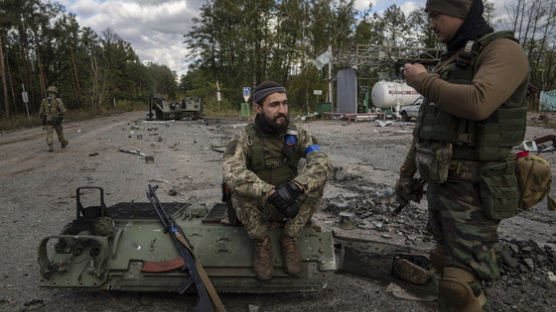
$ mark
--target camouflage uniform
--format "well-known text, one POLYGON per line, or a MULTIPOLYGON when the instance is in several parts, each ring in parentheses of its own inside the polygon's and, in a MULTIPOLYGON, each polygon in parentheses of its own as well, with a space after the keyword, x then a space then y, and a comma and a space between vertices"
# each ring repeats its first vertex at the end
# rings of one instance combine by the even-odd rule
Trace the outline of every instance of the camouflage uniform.
POLYGON ((233 138, 229 144, 223 158, 223 168, 224 182, 232 189, 232 202, 238 218, 246 228, 250 237, 254 239, 262 239, 268 235, 268 221, 285 219, 271 204, 267 203, 266 196, 275 186, 289 183, 294 180, 303 186, 305 193, 298 198, 298 202, 301 203, 299 212, 293 219, 287 219, 284 230, 287 235, 293 237, 298 237, 300 232, 315 211, 319 201, 322 196, 325 183, 332 167, 327 155, 319 150, 310 151, 306 156, 304 153, 308 147, 314 145, 316 141, 307 130, 297 127, 296 159, 305 158, 307 162, 299 173, 297 169, 297 163, 286 166, 282 152, 286 134, 272 136, 261 133, 254 124, 250 124, 233 138), (252 170, 254 156, 252 149, 254 144, 261 144, 263 149, 265 167, 260 170, 252 170), (269 173, 265 175, 262 171, 269 173))
MULTIPOLYGON (((439 283, 439 311, 491 311, 483 287, 483 281, 491 281, 499 276, 499 269, 496 262, 497 228, 500 220, 517 214, 519 195, 514 158, 511 154, 512 147, 520 144, 524 137, 526 125, 526 104, 525 99, 528 82, 528 64, 526 55, 511 32, 494 32, 482 17, 483 9, 481 0, 428 0, 426 7, 432 26, 444 31, 439 33, 446 35, 447 25, 455 25, 456 18, 438 23, 437 15, 445 15, 461 19, 462 23, 451 38, 445 37, 448 50, 432 73, 417 70, 408 83, 426 98, 420 108, 414 131, 414 140, 404 163, 400 169, 400 179, 397 184, 401 199, 420 199, 410 186, 416 185, 413 175, 418 170, 421 176, 428 184, 429 228, 438 244, 430 254, 431 263, 441 275, 439 283)), ((416 67, 405 65, 410 71, 416 67)))
POLYGON ((57 134, 59 140, 63 149, 69 142, 64 138, 62 120, 64 115, 66 111, 63 103, 60 98, 56 97, 57 89, 52 86, 48 88, 48 97, 42 100, 39 113, 40 116, 43 120, 43 124, 45 125, 47 133, 47 143, 49 147, 49 151, 53 151, 53 131, 55 130, 57 134))

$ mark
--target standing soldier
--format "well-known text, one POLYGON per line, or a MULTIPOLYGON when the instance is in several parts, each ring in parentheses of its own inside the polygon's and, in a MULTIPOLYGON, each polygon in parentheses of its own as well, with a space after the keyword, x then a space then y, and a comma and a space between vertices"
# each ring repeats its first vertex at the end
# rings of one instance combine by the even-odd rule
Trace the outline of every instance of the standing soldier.
POLYGON ((285 88, 272 81, 267 81, 258 85, 254 91, 254 108, 257 113, 254 122, 248 125, 229 143, 223 158, 223 170, 224 182, 231 190, 231 201, 237 217, 246 229, 249 236, 255 242, 254 263, 254 270, 259 280, 269 280, 272 276, 274 267, 269 230, 269 221, 285 221, 281 242, 287 274, 298 275, 302 270, 301 258, 297 244, 297 240, 303 228, 314 213, 323 194, 324 185, 331 170, 331 164, 326 154, 322 152, 314 137, 308 131, 289 123, 288 102, 285 88), (306 159, 306 165, 298 173, 298 164, 302 157, 306 159))
POLYGON ((484 291, 484 281, 491 281, 499 276, 499 268, 496 261, 497 229, 500 220, 515 215, 518 210, 519 193, 515 171, 515 161, 510 153, 513 146, 520 144, 524 136, 526 124, 525 97, 529 73, 527 57, 511 32, 494 32, 483 18, 483 0, 428 0, 426 6, 430 27, 447 47, 447 52, 431 74, 420 64, 405 64, 405 80, 427 99, 421 106, 414 131, 414 139, 400 172, 400 177, 396 186, 397 196, 407 200, 420 200, 420 191, 416 186, 419 182, 414 177, 416 170, 428 183, 429 227, 438 244, 430 254, 431 263, 441 275, 439 283, 439 311, 490 311, 484 291))
POLYGON ((66 110, 61 99, 57 97, 58 89, 54 86, 49 86, 47 89, 47 98, 42 100, 39 114, 42 120, 43 125, 46 127, 47 135, 48 152, 53 152, 53 130, 55 129, 62 148, 65 148, 69 142, 64 138, 62 121, 66 110))

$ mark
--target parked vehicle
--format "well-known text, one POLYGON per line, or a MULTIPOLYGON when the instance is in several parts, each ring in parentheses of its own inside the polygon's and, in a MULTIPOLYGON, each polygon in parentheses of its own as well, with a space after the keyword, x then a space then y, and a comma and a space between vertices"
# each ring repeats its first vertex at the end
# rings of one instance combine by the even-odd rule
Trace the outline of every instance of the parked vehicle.
POLYGON ((400 110, 400 114, 402 118, 402 120, 407 122, 411 120, 411 118, 416 118, 418 115, 419 110, 421 105, 424 100, 424 97, 420 97, 414 101, 411 105, 403 106, 400 110))

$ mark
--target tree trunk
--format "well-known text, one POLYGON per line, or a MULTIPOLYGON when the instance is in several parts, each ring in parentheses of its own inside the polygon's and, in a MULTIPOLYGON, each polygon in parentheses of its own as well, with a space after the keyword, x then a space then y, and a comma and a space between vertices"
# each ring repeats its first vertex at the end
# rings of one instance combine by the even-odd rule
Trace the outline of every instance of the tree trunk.
POLYGON ((16 101, 14 87, 12 78, 10 65, 9 60, 9 54, 7 54, 6 59, 6 66, 7 68, 8 78, 10 85, 10 89, 11 91, 14 108, 15 108, 15 105, 16 101))
POLYGON ((81 107, 80 98, 80 87, 77 69, 74 56, 73 50, 71 47, 69 48, 70 52, 71 62, 72 66, 74 79, 75 83, 76 91, 76 102, 78 107, 81 107))
POLYGON ((9 105, 7 87, 6 81, 6 77, 4 65, 3 48, 2 38, 0 35, 0 72, 2 83, 3 96, 5 112, 6 114, 6 118, 9 118, 9 105))
POLYGON ((38 38, 37 33, 34 29, 33 31, 35 44, 35 48, 37 57, 37 61, 39 69, 39 79, 41 91, 41 97, 44 98, 46 97, 46 87, 44 67, 42 60, 42 57, 40 51, 38 38))

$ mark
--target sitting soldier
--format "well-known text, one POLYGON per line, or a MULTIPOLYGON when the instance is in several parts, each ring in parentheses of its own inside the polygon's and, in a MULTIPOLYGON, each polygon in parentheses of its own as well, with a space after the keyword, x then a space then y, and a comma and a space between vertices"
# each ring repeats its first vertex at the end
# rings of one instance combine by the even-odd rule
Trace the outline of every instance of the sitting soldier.
POLYGON ((274 267, 273 263, 268 221, 285 221, 281 242, 287 274, 298 275, 302 270, 301 258, 297 244, 297 240, 302 230, 315 211, 322 196, 325 184, 332 167, 327 155, 321 151, 314 137, 306 130, 289 122, 287 94, 285 88, 272 81, 267 81, 258 85, 254 91, 254 108, 257 113, 254 122, 246 126, 228 145, 223 158, 223 169, 224 183, 232 190, 231 202, 238 219, 244 226, 255 245, 254 260, 254 269, 257 277, 261 280, 269 280, 272 276, 274 267), (306 159, 306 165, 298 173, 298 164, 302 157, 306 159))

